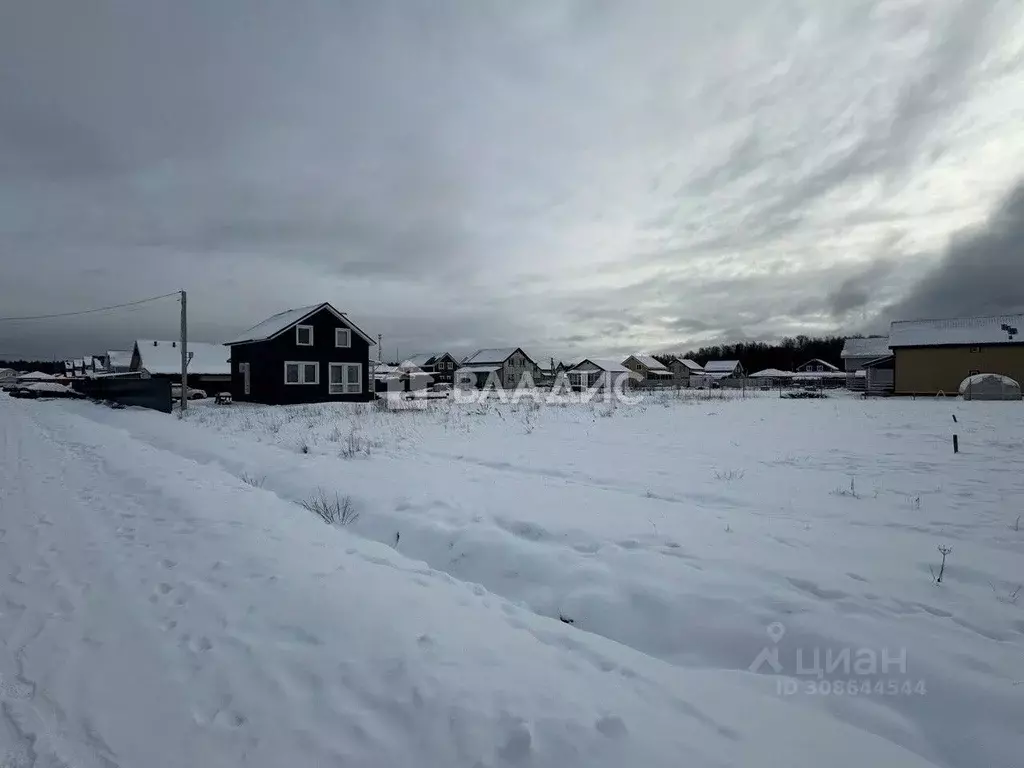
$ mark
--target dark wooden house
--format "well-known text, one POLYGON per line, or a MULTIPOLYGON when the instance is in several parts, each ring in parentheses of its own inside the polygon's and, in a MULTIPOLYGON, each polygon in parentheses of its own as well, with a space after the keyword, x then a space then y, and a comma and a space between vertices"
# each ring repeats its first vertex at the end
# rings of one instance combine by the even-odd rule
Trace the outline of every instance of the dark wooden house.
POLYGON ((453 384, 455 371, 460 365, 457 359, 448 352, 438 354, 425 353, 412 356, 403 361, 403 365, 414 366, 431 375, 433 384, 453 384))
POLYGON ((274 404, 287 404, 340 401, 366 401, 374 398, 370 367, 370 347, 376 343, 343 313, 326 303, 288 310, 273 316, 251 328, 227 344, 231 349, 231 391, 234 400, 274 404))

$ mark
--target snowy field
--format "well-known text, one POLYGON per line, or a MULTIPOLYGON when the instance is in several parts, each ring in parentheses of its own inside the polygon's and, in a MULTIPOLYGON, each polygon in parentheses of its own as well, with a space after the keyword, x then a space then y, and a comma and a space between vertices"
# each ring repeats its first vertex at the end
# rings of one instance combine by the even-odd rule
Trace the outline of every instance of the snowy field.
POLYGON ((947 399, 865 401, 839 394, 825 400, 651 398, 637 406, 433 403, 424 410, 388 412, 369 406, 191 406, 187 419, 79 402, 27 402, 0 396, 0 766, 569 766, 1020 766, 1024 745, 1024 411, 1015 403, 965 403, 947 399), (348 504, 356 519, 331 528, 299 504, 319 494, 348 504))

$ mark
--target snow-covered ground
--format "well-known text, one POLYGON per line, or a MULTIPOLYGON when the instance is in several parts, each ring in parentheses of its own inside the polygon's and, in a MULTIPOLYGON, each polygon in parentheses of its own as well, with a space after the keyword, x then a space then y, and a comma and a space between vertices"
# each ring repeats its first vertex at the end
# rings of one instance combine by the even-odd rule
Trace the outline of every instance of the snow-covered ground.
POLYGON ((192 406, 185 420, 133 409, 113 410, 83 402, 0 401, 0 766, 356 765, 977 766, 1020 764, 1024 738, 1024 411, 1019 404, 923 400, 691 399, 665 395, 635 406, 430 403, 424 411, 383 412, 369 406, 192 406), (345 528, 331 528, 296 503, 321 493, 348 501, 359 517, 345 528), (941 585, 939 547, 950 548, 941 585), (953 430, 960 434, 961 454, 951 453, 953 430))

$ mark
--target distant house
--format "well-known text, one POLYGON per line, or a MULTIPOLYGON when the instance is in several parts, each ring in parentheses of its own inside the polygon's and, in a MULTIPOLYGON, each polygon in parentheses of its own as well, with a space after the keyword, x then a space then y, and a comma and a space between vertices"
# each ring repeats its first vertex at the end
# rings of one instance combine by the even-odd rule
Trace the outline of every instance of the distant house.
POLYGON ((694 360, 688 358, 674 357, 667 363, 667 368, 671 372, 673 382, 683 386, 688 386, 704 373, 704 368, 694 360))
POLYGON ((738 360, 715 360, 709 361, 704 365, 704 378, 712 381, 737 380, 745 378, 745 372, 742 366, 738 360))
POLYGON ((345 315, 327 302, 278 312, 225 344, 230 347, 231 367, 231 392, 234 400, 264 403, 271 405, 339 401, 367 401, 373 398, 369 352, 376 342, 345 315))
POLYGON ((782 385, 791 382, 794 377, 794 372, 771 368, 767 368, 748 375, 750 380, 764 389, 782 385))
MULTIPOLYGON (((203 389, 211 396, 229 387, 231 378, 230 352, 221 345, 202 342, 189 342, 186 349, 189 357, 187 367, 189 388, 203 389)), ((180 342, 176 340, 140 340, 134 342, 129 367, 130 372, 147 372, 151 377, 171 379, 175 383, 180 383, 181 369, 181 351, 180 342)))
POLYGON ((441 383, 452 384, 454 380, 454 373, 459 367, 459 361, 449 353, 445 352, 440 354, 430 353, 423 353, 411 356, 404 360, 403 364, 414 366, 420 370, 431 375, 433 383, 441 383))
POLYGON ((107 371, 113 373, 125 373, 130 371, 133 351, 107 350, 107 371))
POLYGON ((840 356, 846 372, 851 373, 861 370, 866 363, 891 354, 888 335, 863 338, 847 338, 845 342, 840 356))
POLYGON ((457 382, 481 388, 490 382, 497 387, 511 389, 521 386, 532 387, 539 377, 539 366, 522 349, 518 348, 492 348, 479 350, 463 359, 457 371, 457 382))
POLYGON ((624 386, 633 378, 641 375, 622 363, 609 359, 588 359, 583 360, 568 370, 567 374, 569 383, 573 391, 581 391, 592 389, 618 388, 624 386))
POLYGON ((673 372, 662 363, 653 357, 648 355, 635 354, 628 357, 620 363, 628 369, 637 375, 637 379, 642 381, 668 383, 673 379, 673 372))
POLYGON ((808 361, 796 367, 796 373, 832 373, 839 372, 839 368, 833 364, 823 360, 815 358, 808 361))
POLYGON ((960 383, 970 376, 988 373, 1007 376, 1019 382, 1024 381, 1024 314, 894 322, 890 326, 889 344, 894 358, 894 394, 913 394, 932 395, 940 393, 955 395, 959 390, 960 383))

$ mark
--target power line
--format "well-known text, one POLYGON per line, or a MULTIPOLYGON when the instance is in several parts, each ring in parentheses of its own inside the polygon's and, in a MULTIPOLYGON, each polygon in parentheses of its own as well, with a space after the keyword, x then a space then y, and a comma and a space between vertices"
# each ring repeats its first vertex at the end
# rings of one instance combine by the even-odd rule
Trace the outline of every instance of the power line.
POLYGON ((178 297, 180 294, 179 290, 175 292, 130 302, 85 310, 70 312, 41 315, 29 316, 0 317, 0 322, 25 321, 68 317, 107 311, 134 306, 171 297, 178 297))

